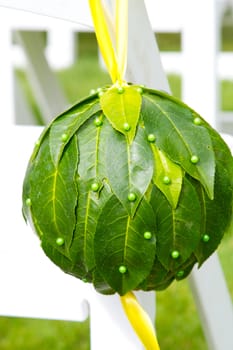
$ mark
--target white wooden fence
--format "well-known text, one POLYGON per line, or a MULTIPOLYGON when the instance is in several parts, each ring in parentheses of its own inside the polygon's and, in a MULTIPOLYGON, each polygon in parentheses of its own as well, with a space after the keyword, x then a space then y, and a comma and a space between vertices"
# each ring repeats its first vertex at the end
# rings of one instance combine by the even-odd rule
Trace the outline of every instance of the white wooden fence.
MULTIPOLYGON (((1 188, 0 275, 1 282, 0 299, 0 314, 30 317, 82 320, 89 314, 87 304, 90 304, 91 324, 91 350, 116 350, 120 348, 124 350, 138 350, 142 348, 121 310, 117 296, 105 297, 97 294, 91 288, 64 274, 49 262, 40 249, 37 239, 25 225, 21 217, 21 186, 26 164, 34 142, 41 130, 36 127, 24 127, 14 126, 13 91, 10 33, 21 16, 14 10, 0 8, 0 14, 4 14, 0 23, 0 88, 2 119, 1 123, 3 132, 0 139, 0 153, 2 167, 0 184, 1 188)), ((214 0, 177 1, 176 14, 185 14, 182 21, 183 51, 186 58, 184 62, 183 95, 185 100, 208 119, 212 125, 216 125, 218 106, 216 75, 217 30, 216 21, 216 4, 214 0)), ((232 328, 233 324, 232 302, 229 296, 221 269, 216 255, 213 255, 200 271, 194 271, 190 280, 191 288, 198 308, 209 349, 214 350, 233 350, 232 328)), ((131 12, 129 23, 129 52, 127 76, 130 81, 144 83, 154 88, 170 91, 167 80, 162 68, 158 51, 146 14, 143 0, 129 0, 131 12)), ((74 26, 76 21, 92 25, 86 1, 66 0, 67 1, 44 0, 33 2, 29 0, 0 0, 0 6, 8 6, 50 16, 54 18, 40 17, 40 23, 45 23, 50 28, 53 23, 59 26, 74 26), (54 17, 58 17, 75 23, 60 23, 54 17), (83 7, 82 12, 78 12, 78 6, 81 2, 83 7)), ((30 62, 35 89, 38 97, 46 113, 57 114, 58 95, 61 102, 59 108, 66 103, 63 94, 46 62, 38 44, 30 36, 22 35, 21 39, 30 62)), ((168 8, 174 4, 173 0, 158 1, 154 11, 160 17, 166 18, 168 8), (165 14, 159 6, 162 2, 167 12, 165 14)), ((142 303, 146 305, 152 317, 154 313, 154 293, 141 293, 142 303)), ((28 18, 24 23, 24 28, 30 23, 35 22, 35 15, 27 13, 28 18)))

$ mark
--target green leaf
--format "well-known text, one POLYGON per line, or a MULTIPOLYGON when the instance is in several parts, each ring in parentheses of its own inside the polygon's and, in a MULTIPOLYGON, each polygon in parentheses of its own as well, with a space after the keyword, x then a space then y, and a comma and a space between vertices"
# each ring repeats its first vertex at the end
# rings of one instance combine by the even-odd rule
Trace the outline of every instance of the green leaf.
POLYGON ((201 210, 198 196, 194 187, 187 178, 184 178, 179 202, 177 208, 173 209, 163 194, 154 186, 151 196, 151 204, 155 213, 157 224, 157 255, 159 260, 166 269, 171 270, 175 270, 178 266, 186 261, 194 251, 199 243, 200 239, 201 210), (178 251, 180 255, 177 259, 173 259, 170 254, 174 251, 178 251))
POLYGON ((135 86, 124 86, 124 93, 119 93, 117 88, 114 86, 108 90, 100 98, 100 102, 103 112, 110 122, 115 129, 124 134, 128 137, 129 143, 133 141, 135 135, 140 113, 142 96, 137 90, 135 86), (125 126, 129 125, 130 130, 126 130, 125 126))
POLYGON ((93 242, 98 218, 100 211, 110 195, 110 189, 106 182, 106 168, 105 161, 107 149, 106 143, 106 139, 113 130, 106 118, 103 121, 103 125, 100 127, 96 127, 93 121, 93 117, 78 130, 78 146, 80 154, 78 168, 78 181, 77 179, 78 187, 79 197, 76 215, 77 215, 76 219, 77 223, 74 234, 74 239, 70 248, 72 259, 74 259, 84 275, 90 272, 94 269, 95 265, 93 249, 93 242), (96 183, 99 188, 96 192, 92 190, 92 185, 96 183))
POLYGON ((70 255, 73 261, 75 261, 83 277, 88 278, 92 272, 95 266, 94 250, 93 245, 96 229, 98 218, 103 207, 110 196, 110 190, 106 184, 102 189, 100 194, 95 192, 91 191, 91 182, 85 180, 79 179, 78 182, 79 197, 77 211, 77 222, 74 233, 74 237, 72 243, 70 247, 70 255))
POLYGON ((231 222, 232 212, 232 189, 231 182, 232 180, 229 176, 225 167, 224 168, 220 162, 216 168, 216 173, 215 192, 214 194, 215 200, 212 202, 200 188, 199 191, 200 200, 202 207, 202 217, 203 221, 201 227, 202 238, 206 234, 210 239, 207 241, 200 240, 200 243, 195 253, 199 263, 199 266, 216 250, 222 238, 228 227, 231 222))
POLYGON ((147 277, 152 267, 155 255, 155 221, 153 217, 153 212, 150 206, 146 201, 142 201, 134 218, 132 220, 127 212, 116 197, 112 196, 108 201, 102 210, 98 222, 94 242, 95 257, 97 268, 100 273, 109 285, 121 295, 123 295, 127 292, 136 288, 139 283, 147 277), (143 233, 147 231, 151 232, 153 238, 149 239, 145 239, 143 233), (125 266, 127 270, 123 274, 119 272, 119 266, 125 266))
POLYGON ((80 279, 84 278, 83 277, 77 265, 73 262, 60 251, 57 249, 51 244, 47 240, 43 239, 41 245, 45 253, 53 263, 60 267, 64 272, 72 275, 80 279))
POLYGON ((165 156, 165 154, 154 145, 152 145, 152 148, 155 160, 155 171, 153 176, 153 180, 155 184, 163 193, 173 208, 176 208, 179 198, 182 187, 182 183, 183 175, 182 169, 177 164, 173 163, 170 159, 165 156), (170 183, 166 183, 165 179, 170 180, 170 183))
POLYGON ((149 276, 139 285, 139 289, 146 290, 144 291, 157 290, 162 290, 168 287, 174 279, 174 273, 164 268, 164 267, 159 261, 156 256, 151 272, 150 270, 150 272, 149 276))
POLYGON ((233 187, 233 159, 230 150, 219 134, 207 124, 207 127, 211 136, 216 159, 216 169, 214 195, 214 201, 209 200, 204 191, 194 182, 194 184, 199 195, 199 199, 202 206, 202 221, 201 230, 202 236, 205 235, 209 236, 209 241, 205 243, 202 239, 195 253, 198 259, 199 266, 213 253, 218 246, 225 232, 227 232, 232 223, 233 187))
POLYGON ((153 155, 149 144, 146 137, 145 130, 139 127, 135 138, 130 147, 123 134, 122 135, 114 130, 110 137, 107 138, 107 153, 106 157, 107 173, 110 186, 129 214, 133 216, 141 200, 151 181, 153 173, 154 163, 153 155), (135 193, 136 197, 136 200, 132 202, 128 200, 129 193, 135 193))
POLYGON ((103 277, 99 272, 97 269, 94 271, 93 278, 93 283, 96 290, 100 293, 106 295, 110 295, 115 293, 115 291, 111 288, 103 277))
POLYGON ((100 111, 100 106, 97 100, 92 100, 88 103, 78 104, 76 108, 73 107, 71 110, 69 110, 58 117, 54 121, 51 126, 50 136, 50 150, 52 158, 55 164, 57 164, 62 154, 65 147, 73 136, 84 123, 95 114, 100 111))
POLYGON ((42 144, 33 165, 33 170, 28 180, 30 183, 30 191, 28 194, 31 201, 30 209, 36 226, 40 232, 43 240, 47 240, 49 244, 68 256, 70 255, 68 249, 73 237, 73 233, 76 221, 76 217, 75 213, 78 196, 76 182, 76 173, 78 160, 77 141, 75 135, 70 141, 69 146, 64 151, 59 163, 56 167, 51 158, 50 150, 49 135, 47 135, 42 144), (64 245, 59 246, 55 243, 57 238, 63 238, 65 241, 64 245))
POLYGON ((107 177, 106 172, 106 153, 108 152, 108 148, 107 143, 108 139, 112 137, 114 131, 106 118, 103 118, 103 125, 99 127, 95 127, 93 118, 90 118, 80 129, 78 133, 78 145, 80 156, 79 164, 78 169, 78 173, 79 177, 83 179, 102 182, 103 179, 107 177))
POLYGON ((182 166, 185 171, 193 177, 201 182, 209 197, 213 200, 215 167, 215 158, 211 140, 207 129, 205 125, 195 125, 193 111, 187 106, 171 99, 168 94, 165 98, 154 93, 145 93, 143 96, 142 115, 147 133, 156 135, 156 144, 172 161, 182 166), (197 156, 199 160, 195 165, 191 160, 193 156, 197 156))

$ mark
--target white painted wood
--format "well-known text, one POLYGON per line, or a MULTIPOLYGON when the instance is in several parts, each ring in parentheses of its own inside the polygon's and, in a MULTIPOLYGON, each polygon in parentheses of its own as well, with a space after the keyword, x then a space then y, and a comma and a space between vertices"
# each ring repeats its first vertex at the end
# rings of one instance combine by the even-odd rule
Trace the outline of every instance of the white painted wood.
POLYGON ((184 5, 184 17, 182 41, 183 51, 183 87, 182 96, 183 100, 199 112, 212 126, 217 127, 217 111, 219 110, 218 99, 217 70, 217 54, 219 43, 219 26, 217 12, 217 5, 215 0, 198 0, 194 1, 186 1, 184 5))
POLYGON ((20 111, 20 113, 14 113, 15 115, 15 124, 20 125, 36 125, 38 124, 33 112, 26 99, 26 96, 24 95, 24 91, 22 90, 19 82, 17 78, 15 76, 14 79, 14 86, 15 106, 15 112, 20 111))
POLYGON ((14 122, 14 89, 13 74, 13 70, 11 50, 11 33, 10 28, 7 21, 7 18, 1 18, 0 23, 0 54, 1 52, 0 59, 0 86, 1 108, 2 112, 1 121, 1 125, 2 127, 10 125, 14 122))
POLYGON ((44 121, 47 123, 55 116, 61 113, 67 106, 67 102, 63 92, 59 85, 58 81, 53 73, 49 67, 44 55, 43 48, 43 44, 40 33, 22 32, 18 32, 18 39, 24 49, 27 59, 29 74, 28 76, 30 80, 33 91, 41 110, 44 121))
POLYGON ((161 89, 167 91, 169 89, 167 80, 163 70, 157 44, 153 34, 144 2, 140 0, 129 0, 129 12, 134 15, 129 16, 129 30, 128 53, 128 62, 126 74, 126 79, 131 82, 142 84, 146 84, 148 87, 152 87, 156 89, 161 89))
POLYGON ((42 127, 37 127, 9 126, 4 128, 0 141, 1 175, 0 187, 1 199, 0 203, 1 221, 0 239, 1 243, 0 248, 0 276, 1 280, 0 299, 0 315, 11 316, 67 320, 82 321, 88 316, 88 308, 85 300, 90 298, 88 296, 89 289, 80 281, 72 277, 65 274, 58 268, 45 256, 40 247, 39 240, 29 227, 27 227, 22 217, 21 207, 22 205, 21 201, 22 183, 27 163, 32 151, 34 144, 42 130, 42 127))
POLYGON ((88 3, 88 1, 84 0, 49 0, 51 1, 45 0, 36 1, 26 0, 0 0, 0 6, 10 8, 17 9, 42 15, 51 17, 52 18, 57 18, 62 19, 67 21, 83 23, 88 26, 92 24, 88 3))
POLYGON ((190 285, 197 308, 207 342, 209 350, 233 350, 233 337, 232 333, 233 327, 233 310, 232 301, 229 295, 224 276, 217 254, 213 254, 205 263, 201 269, 194 268, 191 277, 189 279, 190 285))

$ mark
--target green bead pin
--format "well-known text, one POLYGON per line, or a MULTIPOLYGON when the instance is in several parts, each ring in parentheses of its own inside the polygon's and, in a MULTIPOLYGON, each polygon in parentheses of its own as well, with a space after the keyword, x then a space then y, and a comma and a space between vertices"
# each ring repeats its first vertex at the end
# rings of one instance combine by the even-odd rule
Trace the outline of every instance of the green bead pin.
POLYGON ((131 127, 127 122, 123 124, 123 127, 124 131, 130 131, 131 127))
POLYGON ((152 237, 152 233, 148 231, 144 232, 144 237, 146 240, 150 240, 152 237))
POLYGON ((65 133, 63 133, 61 137, 61 141, 64 142, 66 142, 68 139, 68 135, 65 133))
POLYGON ((190 160, 192 162, 190 163, 197 164, 199 161, 199 157, 197 155, 193 155, 190 160))
POLYGON ((56 240, 56 244, 59 246, 60 246, 64 245, 64 241, 65 243, 64 238, 60 237, 59 236, 56 240))
POLYGON ((163 183, 166 185, 170 185, 171 184, 171 180, 169 176, 164 176, 163 179, 163 183))
POLYGON ((122 274, 124 274, 128 271, 127 270, 126 266, 122 265, 121 265, 118 270, 120 270, 118 271, 122 274))
POLYGON ((155 142, 156 137, 155 136, 154 134, 149 134, 147 137, 148 141, 151 143, 155 142))
POLYGON ((202 121, 201 118, 197 117, 195 117, 193 121, 195 125, 201 125, 202 121))
POLYGON ((95 126, 99 127, 100 126, 103 124, 102 118, 98 117, 96 117, 94 121, 95 126))
POLYGON ((133 192, 132 192, 128 194, 128 199, 130 202, 134 202, 136 199, 137 198, 135 193, 133 192))
POLYGON ((205 243, 209 242, 210 238, 210 236, 206 234, 205 233, 202 237, 202 241, 205 243))
POLYGON ((92 182, 91 189, 93 192, 97 192, 98 191, 100 187, 98 183, 96 182, 94 182, 93 184, 92 182))
POLYGON ((118 87, 117 90, 118 94, 123 94, 125 90, 124 89, 122 86, 118 87))
POLYGON ((180 254, 177 250, 175 250, 171 252, 171 256, 174 260, 175 259, 179 258, 180 254))
POLYGON ((177 278, 182 278, 183 277, 185 272, 182 270, 181 270, 177 272, 176 275, 177 278))
POLYGON ((29 198, 27 198, 26 200, 26 204, 29 208, 32 204, 31 199, 29 198))

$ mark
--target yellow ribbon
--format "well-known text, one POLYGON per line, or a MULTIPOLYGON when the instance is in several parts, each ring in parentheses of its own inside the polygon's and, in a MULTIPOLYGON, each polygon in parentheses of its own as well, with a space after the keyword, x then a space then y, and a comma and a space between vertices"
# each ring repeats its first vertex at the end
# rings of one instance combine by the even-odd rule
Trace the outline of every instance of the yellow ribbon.
POLYGON ((116 34, 116 48, 115 50, 109 33, 108 26, 106 18, 106 14, 103 6, 101 0, 89 0, 89 3, 93 20, 96 35, 100 50, 113 83, 117 82, 121 85, 124 81, 124 76, 126 65, 127 60, 128 30, 128 0, 116 0, 115 22, 116 34))
MULTIPOLYGON (((116 48, 114 49, 107 22, 107 15, 102 4, 101 0, 89 0, 90 7, 98 43, 101 52, 109 73, 111 77, 113 84, 117 84, 121 85, 124 83, 124 75, 126 67, 127 58, 128 32, 128 0, 116 0, 115 18, 116 38, 116 48)), ((159 350, 159 347, 153 326, 149 317, 140 305, 132 292, 130 292, 120 298, 125 312, 135 331, 146 348, 146 350, 159 350)))
POLYGON ((153 325, 148 315, 138 302, 135 296, 132 292, 128 292, 123 296, 121 296, 121 302, 123 306, 125 312, 132 326, 140 339, 144 345, 146 350, 161 350, 158 343, 153 325))

